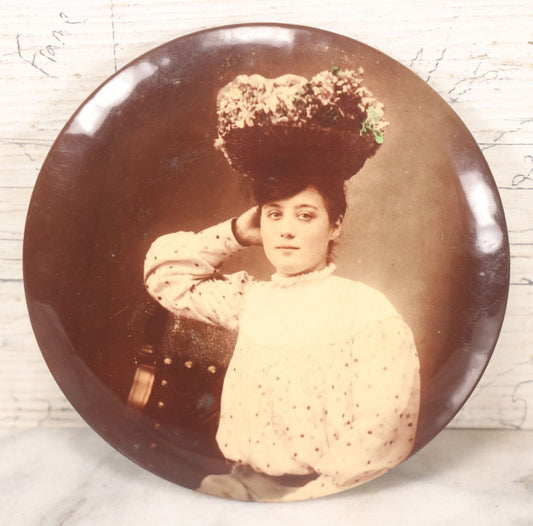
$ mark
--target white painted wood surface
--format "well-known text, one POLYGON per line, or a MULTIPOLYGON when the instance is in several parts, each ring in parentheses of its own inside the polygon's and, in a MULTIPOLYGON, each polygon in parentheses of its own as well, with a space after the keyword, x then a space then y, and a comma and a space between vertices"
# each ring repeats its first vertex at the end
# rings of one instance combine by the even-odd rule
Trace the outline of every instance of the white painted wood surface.
POLYGON ((420 452, 390 472, 363 485, 327 498, 300 502, 251 504, 212 497, 185 489, 154 476, 125 458, 88 429, 29 428, 25 429, 0 429, 0 453, 3 463, 0 473, 0 522, 10 526, 143 526, 147 525, 170 526, 321 526, 328 523, 337 526, 451 526, 531 526, 533 514, 533 431, 475 430, 445 430, 420 452))
POLYGON ((512 262, 511 287, 507 317, 493 359, 475 392, 451 425, 457 427, 533 429, 533 5, 530 0, 453 0, 436 4, 424 0, 367 2, 322 0, 262 2, 239 0, 214 1, 140 0, 128 3, 110 0, 33 1, 20 0, 16 3, 0 0, 2 19, 0 50, 1 103, 0 108, 0 358, 0 427, 73 426, 85 425, 61 394, 42 360, 27 317, 22 280, 21 257, 25 214, 39 169, 62 126, 86 97, 113 72, 141 54, 169 40, 200 29, 233 23, 256 22, 294 23, 322 28, 360 40, 382 51, 412 69, 449 102, 473 134, 483 150, 498 185, 506 213, 510 235, 512 262))

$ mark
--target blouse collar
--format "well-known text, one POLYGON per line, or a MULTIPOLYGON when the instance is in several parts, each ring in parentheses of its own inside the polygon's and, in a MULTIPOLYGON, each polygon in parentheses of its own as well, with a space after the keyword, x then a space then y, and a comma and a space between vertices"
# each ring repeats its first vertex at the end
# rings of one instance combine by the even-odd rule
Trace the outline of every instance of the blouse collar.
POLYGON ((272 282, 281 286, 286 287, 294 285, 298 283, 313 281, 325 278, 331 275, 336 270, 336 266, 334 263, 330 263, 324 268, 320 270, 314 271, 307 273, 300 274, 293 276, 284 276, 277 273, 273 274, 271 277, 272 282))

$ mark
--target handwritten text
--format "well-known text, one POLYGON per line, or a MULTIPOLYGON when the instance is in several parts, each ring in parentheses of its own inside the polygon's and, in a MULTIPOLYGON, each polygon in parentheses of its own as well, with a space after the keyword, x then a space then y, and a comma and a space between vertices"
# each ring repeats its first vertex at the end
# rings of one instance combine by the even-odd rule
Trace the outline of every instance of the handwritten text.
POLYGON ((85 20, 72 20, 66 13, 62 12, 58 14, 62 23, 61 28, 52 29, 49 42, 41 47, 36 51, 26 50, 23 45, 24 35, 18 34, 16 38, 18 55, 21 60, 48 77, 54 77, 50 72, 50 66, 57 61, 57 51, 66 46, 66 39, 70 33, 65 26, 80 24, 85 23, 85 20))

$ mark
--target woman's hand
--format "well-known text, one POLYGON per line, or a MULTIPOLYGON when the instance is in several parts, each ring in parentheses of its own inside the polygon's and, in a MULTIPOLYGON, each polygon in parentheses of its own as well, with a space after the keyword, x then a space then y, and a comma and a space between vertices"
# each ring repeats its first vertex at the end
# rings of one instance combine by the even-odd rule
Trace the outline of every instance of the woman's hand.
POLYGON ((262 239, 260 229, 260 211, 258 207, 253 207, 245 212, 240 216, 237 219, 235 223, 235 231, 234 233, 238 242, 243 246, 262 245, 262 239))

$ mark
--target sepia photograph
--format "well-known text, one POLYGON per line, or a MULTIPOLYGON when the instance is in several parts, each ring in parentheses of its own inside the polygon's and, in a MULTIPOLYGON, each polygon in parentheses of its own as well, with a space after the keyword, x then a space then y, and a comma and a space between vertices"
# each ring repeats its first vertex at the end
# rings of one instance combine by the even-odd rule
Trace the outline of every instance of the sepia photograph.
POLYGON ((136 59, 101 86, 68 122, 46 160, 31 203, 25 242, 28 306, 38 341, 58 383, 86 421, 129 458, 166 479, 210 495, 245 501, 292 501, 319 497, 346 490, 386 473, 428 443, 456 414, 483 373, 501 326, 508 284, 508 240, 497 190, 480 149, 455 113, 423 80, 397 62, 365 44, 329 32, 298 26, 251 24, 202 31, 176 39, 136 59))
POLYGON ((282 476, 293 476, 289 497, 306 498, 334 492, 373 478, 405 459, 413 447, 419 406, 419 364, 413 337, 402 317, 382 293, 360 283, 336 276, 332 252, 341 235, 347 207, 343 182, 356 174, 383 141, 385 123, 381 106, 364 87, 359 73, 334 66, 310 79, 289 74, 275 79, 242 75, 224 87, 218 94, 219 144, 231 166, 242 174, 256 206, 237 217, 197 233, 183 232, 159 237, 148 252, 145 265, 145 280, 148 293, 172 314, 237 331, 239 336, 225 375, 216 441, 224 456, 237 464, 230 475, 211 476, 202 481, 201 491, 247 500, 287 498, 282 476), (219 272, 225 260, 245 247, 259 245, 275 271, 270 281, 257 282, 245 271, 227 275, 219 272))

